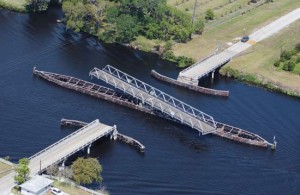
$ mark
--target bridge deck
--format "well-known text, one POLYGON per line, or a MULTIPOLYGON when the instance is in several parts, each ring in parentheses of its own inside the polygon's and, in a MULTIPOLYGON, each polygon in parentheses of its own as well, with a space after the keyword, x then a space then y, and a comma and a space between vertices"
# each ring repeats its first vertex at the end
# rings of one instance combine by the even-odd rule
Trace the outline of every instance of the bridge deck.
POLYGON ((214 55, 202 61, 198 62, 184 70, 180 72, 179 76, 178 76, 177 80, 189 84, 198 85, 198 79, 217 69, 225 63, 231 60, 231 59, 247 49, 257 42, 258 42, 274 34, 290 24, 300 18, 300 8, 299 8, 285 15, 250 35, 250 40, 245 43, 239 42, 233 45, 222 52, 216 55, 214 55))
POLYGON ((97 119, 64 138, 55 143, 29 158, 30 160, 29 167, 32 175, 37 174, 40 170, 44 170, 50 166, 63 160, 80 150, 84 148, 100 138, 111 133, 116 129, 113 127, 100 123, 98 119, 97 119))
POLYGON ((235 56, 241 52, 245 50, 251 46, 251 44, 239 42, 220 53, 212 56, 209 58, 203 61, 199 62, 184 70, 180 72, 177 80, 186 83, 195 84, 193 85, 198 85, 198 79, 212 72, 221 66, 229 61, 235 56))
POLYGON ((138 99, 144 104, 146 104, 168 115, 184 124, 185 124, 197 130, 203 134, 207 134, 212 132, 216 130, 216 123, 212 117, 196 109, 173 97, 143 82, 113 67, 108 65, 101 70, 95 67, 90 73, 90 75, 102 80, 109 84, 138 99))

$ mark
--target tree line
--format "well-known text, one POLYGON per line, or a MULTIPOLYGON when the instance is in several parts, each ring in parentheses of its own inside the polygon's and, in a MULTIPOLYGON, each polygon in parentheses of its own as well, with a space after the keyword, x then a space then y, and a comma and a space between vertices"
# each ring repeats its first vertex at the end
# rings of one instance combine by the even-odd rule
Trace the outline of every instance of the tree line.
POLYGON ((185 13, 167 5, 166 0, 65 0, 63 3, 63 10, 65 14, 65 20, 67 27, 77 32, 82 31, 87 32, 106 42, 130 43, 132 41, 138 36, 144 36, 149 39, 159 39, 165 41, 174 40, 178 42, 185 42, 189 40, 192 33, 197 32, 202 33, 204 26, 204 21, 197 21, 193 26, 190 16, 185 13))

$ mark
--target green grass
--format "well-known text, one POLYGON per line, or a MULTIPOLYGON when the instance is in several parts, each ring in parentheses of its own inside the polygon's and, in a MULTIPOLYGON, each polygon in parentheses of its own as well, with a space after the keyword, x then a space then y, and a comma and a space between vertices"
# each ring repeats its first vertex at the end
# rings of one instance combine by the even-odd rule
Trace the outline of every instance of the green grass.
POLYGON ((281 51, 281 49, 290 50, 294 48, 296 44, 300 42, 300 35, 299 31, 300 27, 300 21, 297 21, 273 36, 258 43, 246 51, 240 57, 236 58, 222 68, 220 72, 225 75, 232 76, 240 80, 243 80, 250 83, 263 86, 273 90, 273 89, 289 94, 300 96, 300 63, 297 64, 293 72, 290 72, 282 70, 282 62, 280 67, 276 67, 273 65, 275 61, 279 59, 281 51), (247 77, 247 75, 252 75, 252 77, 247 77))
MULTIPOLYGON (((254 7, 264 2, 264 0, 261 0, 254 4, 253 3, 249 4, 248 5, 249 0, 231 0, 233 1, 225 0, 198 0, 196 8, 196 18, 204 18, 205 16, 206 10, 211 9, 213 10, 215 14, 217 19, 222 17, 231 16, 238 12, 245 11, 254 7)), ((191 15, 193 14, 194 4, 195 0, 167 0, 168 4, 177 8, 191 15)))
POLYGON ((26 1, 24 0, 0 0, 0 7, 2 7, 6 9, 13 10, 13 11, 26 12, 26 9, 25 4, 26 6, 26 1))
POLYGON ((236 16, 231 18, 223 19, 224 21, 217 20, 213 22, 206 25, 203 35, 195 35, 192 40, 187 43, 180 43, 175 45, 173 49, 175 55, 182 55, 194 58, 196 61, 212 53, 215 48, 217 43, 221 43, 223 48, 227 47, 225 43, 231 42, 235 42, 239 37, 243 36, 243 29, 246 28, 246 34, 250 34, 261 27, 273 21, 283 15, 299 7, 300 5, 300 0, 286 0, 284 1, 276 1, 273 3, 265 4, 250 11, 242 15, 240 13, 236 16))
POLYGON ((300 75, 300 63, 298 63, 298 65, 297 63, 293 72, 294 73, 300 75))
POLYGON ((131 42, 131 45, 138 48, 139 49, 144 51, 149 52, 155 47, 159 45, 162 45, 163 43, 163 41, 155 39, 151 40, 148 39, 142 36, 138 36, 135 41, 131 42))

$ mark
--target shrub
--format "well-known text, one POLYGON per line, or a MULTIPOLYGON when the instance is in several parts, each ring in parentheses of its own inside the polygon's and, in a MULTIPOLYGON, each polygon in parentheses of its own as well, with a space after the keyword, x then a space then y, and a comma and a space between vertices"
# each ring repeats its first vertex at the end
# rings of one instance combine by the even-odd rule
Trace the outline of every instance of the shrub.
POLYGON ((213 20, 215 17, 215 15, 212 9, 208 9, 206 12, 205 19, 208 20, 213 20))
POLYGON ((275 62, 274 65, 275 67, 279 67, 280 65, 280 61, 279 60, 275 62))
POLYGON ((288 64, 286 63, 285 62, 282 68, 284 71, 288 71, 288 64))
POLYGON ((300 63, 300 56, 298 56, 296 60, 296 63, 300 63))
POLYGON ((165 51, 168 51, 172 49, 172 43, 173 42, 170 41, 166 42, 166 43, 164 47, 165 51))
POLYGON ((204 29, 205 24, 204 23, 202 20, 197 20, 199 21, 196 21, 194 28, 195 28, 195 32, 198 34, 202 34, 204 29))
POLYGON ((195 63, 195 61, 191 58, 190 58, 183 56, 179 56, 177 57, 178 67, 184 67, 189 66, 195 63))
POLYGON ((290 52, 291 56, 296 55, 298 51, 297 51, 294 49, 290 50, 290 52))
POLYGON ((280 56, 280 61, 290 60, 292 56, 292 55, 290 51, 285 50, 283 51, 282 52, 280 56))
POLYGON ((288 64, 288 71, 293 71, 295 68, 296 63, 293 61, 289 61, 288 64))
POLYGON ((290 61, 286 63, 283 65, 283 70, 288 71, 293 71, 295 67, 295 65, 296 65, 294 61, 290 61))
POLYGON ((298 43, 297 45, 296 43, 295 50, 298 52, 300 52, 300 43, 298 43))

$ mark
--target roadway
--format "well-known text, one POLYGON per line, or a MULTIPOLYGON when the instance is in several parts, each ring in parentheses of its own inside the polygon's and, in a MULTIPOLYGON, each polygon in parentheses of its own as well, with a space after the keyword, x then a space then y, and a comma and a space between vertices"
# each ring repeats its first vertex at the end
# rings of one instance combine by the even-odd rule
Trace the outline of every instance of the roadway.
POLYGON ((240 53, 244 51, 250 47, 254 44, 267 38, 278 32, 300 18, 300 8, 299 8, 283 16, 271 23, 267 25, 255 32, 249 35, 250 40, 245 43, 239 42, 235 44, 223 51, 203 61, 199 62, 184 70, 179 73, 177 80, 189 84, 198 85, 198 79, 214 71, 225 63, 229 61, 240 53))

